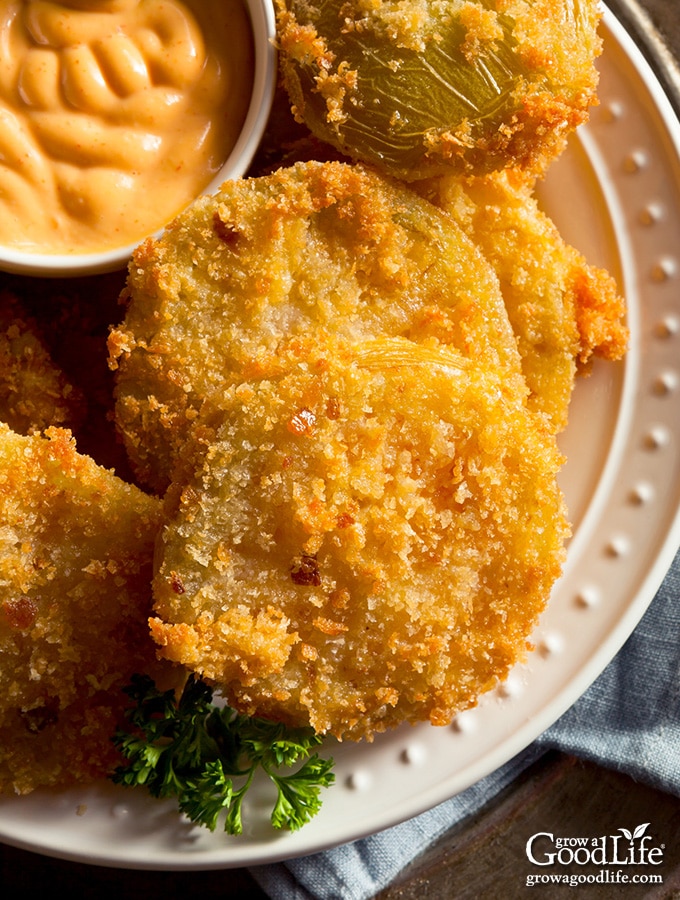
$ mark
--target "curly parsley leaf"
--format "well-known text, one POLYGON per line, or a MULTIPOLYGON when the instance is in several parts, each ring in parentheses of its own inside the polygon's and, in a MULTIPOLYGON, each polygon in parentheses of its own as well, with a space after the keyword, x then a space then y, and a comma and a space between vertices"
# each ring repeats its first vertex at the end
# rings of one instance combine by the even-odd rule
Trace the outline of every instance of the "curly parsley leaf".
POLYGON ((298 829, 307 823, 320 810, 321 804, 318 785, 326 786, 332 782, 334 776, 331 774, 332 760, 323 760, 315 753, 293 774, 280 776, 272 772, 268 773, 278 789, 278 798, 272 814, 272 824, 278 828, 298 829))
POLYGON ((191 676, 178 700, 174 691, 160 692, 150 677, 137 674, 125 690, 134 704, 127 712, 127 728, 120 728, 113 737, 113 742, 128 762, 113 771, 111 778, 116 783, 127 786, 143 785, 153 797, 176 798, 180 810, 192 821, 214 831, 224 812, 224 830, 230 834, 239 834, 243 831, 242 812, 243 800, 259 768, 277 788, 277 798, 271 816, 273 827, 297 830, 312 819, 322 806, 321 789, 333 784, 332 759, 323 760, 311 750, 321 744, 321 738, 308 728, 288 728, 279 723, 240 715, 230 708, 214 706, 212 688, 200 679, 191 676))

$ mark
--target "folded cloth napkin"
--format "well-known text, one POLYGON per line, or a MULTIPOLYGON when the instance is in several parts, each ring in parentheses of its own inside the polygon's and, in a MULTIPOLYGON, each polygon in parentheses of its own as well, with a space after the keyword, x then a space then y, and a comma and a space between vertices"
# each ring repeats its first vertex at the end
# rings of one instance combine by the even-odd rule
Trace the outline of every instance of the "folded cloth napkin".
POLYGON ((478 810, 549 749, 556 749, 631 775, 639 781, 680 796, 680 578, 680 556, 679 552, 659 591, 632 636, 588 691, 532 745, 498 770, 456 796, 420 816, 372 836, 320 853, 279 864, 251 868, 250 872, 273 900, 367 900, 388 885, 410 861, 428 848, 444 832, 478 810))

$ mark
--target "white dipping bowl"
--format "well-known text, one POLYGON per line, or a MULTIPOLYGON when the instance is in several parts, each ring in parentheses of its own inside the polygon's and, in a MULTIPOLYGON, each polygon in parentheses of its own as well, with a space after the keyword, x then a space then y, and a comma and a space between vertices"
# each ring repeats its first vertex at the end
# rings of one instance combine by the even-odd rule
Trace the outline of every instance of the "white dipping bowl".
MULTIPOLYGON (((260 144, 269 117, 277 80, 277 64, 275 44, 276 26, 272 0, 244 0, 251 22, 254 46, 254 76, 251 100, 241 133, 226 162, 201 195, 214 193, 225 180, 243 177, 248 169, 260 144)), ((140 241, 136 241, 130 244, 101 252, 58 254, 21 251, 0 245, 0 271, 36 277, 70 277, 97 274, 123 269, 140 241)))

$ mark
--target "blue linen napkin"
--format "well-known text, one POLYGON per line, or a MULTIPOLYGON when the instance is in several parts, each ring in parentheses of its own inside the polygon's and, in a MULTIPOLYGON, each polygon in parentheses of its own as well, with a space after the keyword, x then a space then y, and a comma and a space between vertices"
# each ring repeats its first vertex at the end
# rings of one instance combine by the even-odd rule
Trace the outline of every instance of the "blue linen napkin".
POLYGON ((556 749, 628 774, 639 781, 680 797, 680 552, 642 620, 618 654, 583 696, 554 724, 540 738, 504 766, 456 796, 422 815, 372 836, 324 852, 276 864, 250 868, 250 872, 273 900, 367 900, 394 880, 403 868, 450 828, 477 811, 549 749, 556 749))

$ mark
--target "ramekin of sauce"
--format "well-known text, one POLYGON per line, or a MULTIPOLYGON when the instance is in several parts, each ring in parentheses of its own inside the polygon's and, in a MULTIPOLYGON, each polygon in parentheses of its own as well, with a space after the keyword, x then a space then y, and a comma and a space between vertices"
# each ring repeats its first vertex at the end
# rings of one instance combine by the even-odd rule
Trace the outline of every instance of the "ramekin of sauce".
POLYGON ((266 125, 276 81, 275 22, 270 0, 0 0, 0 270, 46 276, 89 274, 123 268, 135 247, 147 236, 156 233, 199 196, 213 191, 226 179, 242 177, 251 162, 266 125))

